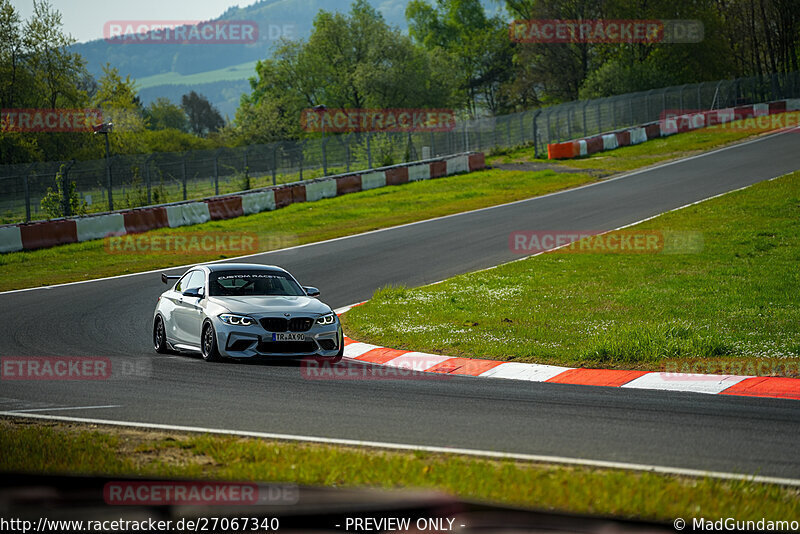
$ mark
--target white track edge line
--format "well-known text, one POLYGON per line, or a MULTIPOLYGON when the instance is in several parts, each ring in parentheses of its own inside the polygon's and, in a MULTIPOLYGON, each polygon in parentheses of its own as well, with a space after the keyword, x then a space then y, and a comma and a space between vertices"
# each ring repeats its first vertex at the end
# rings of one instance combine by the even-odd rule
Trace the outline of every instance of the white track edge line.
POLYGON ((670 475, 742 481, 800 487, 800 479, 796 479, 714 471, 653 465, 530 454, 510 453, 483 450, 357 440, 260 432, 150 423, 32 414, 20 414, 0 411, 0 416, 51 420, 125 427, 237 436, 288 441, 301 441, 325 444, 364 447, 404 451, 415 451, 523 461, 638 471, 670 475))
POLYGON ((98 406, 90 406, 68 407, 59 407, 41 408, 29 409, 9 410, 10 413, 22 414, 26 413, 48 411, 62 411, 77 410, 94 409, 98 409, 117 408, 122 406, 120 405, 102 405, 98 406))
MULTIPOLYGON (((529 198, 510 202, 442 216, 364 232, 273 250, 198 263, 193 263, 113 276, 42 286, 3 291, 0 295, 40 290, 46 290, 60 287, 90 283, 163 272, 178 269, 187 269, 196 265, 221 263, 292 250, 344 240, 436 221, 538 200, 612 182, 653 170, 704 157, 724 151, 744 146, 782 135, 796 128, 792 128, 775 132, 745 141, 736 143, 707 152, 654 165, 636 170, 606 179, 579 186, 529 198)), ((582 170, 576 169, 577 173, 582 170)))

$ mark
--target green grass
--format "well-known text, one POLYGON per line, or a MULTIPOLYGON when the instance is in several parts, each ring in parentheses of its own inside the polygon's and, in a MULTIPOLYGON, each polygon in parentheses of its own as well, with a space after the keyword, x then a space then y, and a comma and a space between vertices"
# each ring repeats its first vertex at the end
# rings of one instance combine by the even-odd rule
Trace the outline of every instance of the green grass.
MULTIPOLYGON (((527 161, 545 161, 578 169, 600 169, 613 172, 624 172, 669 160, 687 156, 721 147, 742 140, 770 132, 774 128, 753 126, 746 120, 732 122, 724 127, 716 126, 652 140, 636 145, 619 148, 615 150, 593 154, 587 157, 565 160, 546 160, 546 149, 543 159, 535 160, 533 147, 499 154, 487 159, 487 163, 513 163, 527 161)), ((773 115, 774 119, 781 124, 798 124, 799 111, 773 115)))
MULTIPOLYGON (((207 232, 251 232, 264 237, 262 251, 280 247, 323 240, 532 197, 580 185, 596 180, 598 167, 607 173, 635 168, 721 146, 740 140, 760 131, 733 130, 699 131, 677 135, 577 160, 550 163, 570 167, 581 167, 570 173, 490 170, 359 193, 308 204, 293 205, 277 211, 178 229, 164 229, 142 235, 178 235, 207 232)), ((226 255, 111 255, 106 253, 103 240, 56 247, 45 250, 0 254, 0 291, 55 284, 220 259, 226 255)), ((532 148, 518 148, 487 159, 489 163, 535 161, 532 148)), ((253 177, 252 188, 270 184, 271 176, 253 177)), ((203 190, 193 191, 192 196, 213 193, 210 180, 203 190)), ((321 170, 304 172, 304 178, 318 177, 321 170)), ((278 177, 279 184, 294 177, 287 175, 278 177)), ((177 195, 173 187, 167 194, 177 195)))
MULTIPOLYGON (((567 174, 544 171, 533 173, 517 171, 486 170, 469 174, 382 188, 309 203, 294 204, 279 210, 187 227, 158 229, 138 236, 176 236, 212 232, 251 233, 260 236, 262 245, 259 250, 267 250, 328 239, 531 197, 591 182, 595 179, 584 173, 567 174)), ((6 290, 45 285, 148 270, 224 258, 225 254, 108 254, 103 239, 33 251, 27 251, 0 255, 0 290, 6 290)))
MULTIPOLYGON (((396 348, 460 356, 563 365, 657 370, 676 361, 691 359, 716 361, 718 366, 732 360, 771 360, 787 364, 774 373, 796 375, 800 358, 800 308, 797 304, 797 288, 800 283, 800 171, 796 173, 660 216, 629 229, 633 232, 686 232, 703 240, 678 251, 631 254, 555 252, 456 277, 438 284, 414 289, 390 287, 377 291, 369 302, 348 312, 343 318, 346 331, 353 339, 396 348)), ((773 374, 770 366, 758 374, 773 374)))
POLYGON ((738 520, 767 518, 790 519, 798 517, 799 489, 750 482, 692 478, 616 470, 573 467, 510 461, 497 461, 457 455, 398 452, 372 449, 283 442, 256 439, 141 431, 103 427, 30 422, 17 419, 0 419, 0 470, 20 472, 90 474, 148 477, 247 480, 318 486, 433 489, 443 491, 465 499, 551 510, 670 521, 676 517, 734 517, 738 520))
POLYGON ((161 85, 180 85, 184 84, 191 85, 217 82, 222 81, 231 81, 246 80, 256 75, 255 68, 257 61, 249 62, 214 70, 185 75, 175 72, 170 72, 144 77, 136 80, 136 85, 139 90, 161 85))

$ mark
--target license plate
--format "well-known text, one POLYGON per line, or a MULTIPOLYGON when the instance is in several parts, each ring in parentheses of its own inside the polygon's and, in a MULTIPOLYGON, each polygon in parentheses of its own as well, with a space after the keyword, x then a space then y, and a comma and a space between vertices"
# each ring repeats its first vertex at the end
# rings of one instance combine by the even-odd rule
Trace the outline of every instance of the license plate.
POLYGON ((272 333, 272 342, 282 342, 305 341, 306 339, 305 334, 301 333, 272 333))

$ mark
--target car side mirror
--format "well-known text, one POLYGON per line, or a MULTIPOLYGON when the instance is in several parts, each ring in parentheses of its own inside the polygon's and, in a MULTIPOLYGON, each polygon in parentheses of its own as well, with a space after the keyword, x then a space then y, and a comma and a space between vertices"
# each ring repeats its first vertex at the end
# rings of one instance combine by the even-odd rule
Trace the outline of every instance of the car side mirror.
POLYGON ((319 297, 320 295, 320 291, 318 288, 309 286, 303 286, 304 291, 306 292, 307 296, 312 297, 319 297))
POLYGON ((195 298, 202 298, 203 294, 203 292, 202 288, 190 288, 183 292, 183 296, 195 298))

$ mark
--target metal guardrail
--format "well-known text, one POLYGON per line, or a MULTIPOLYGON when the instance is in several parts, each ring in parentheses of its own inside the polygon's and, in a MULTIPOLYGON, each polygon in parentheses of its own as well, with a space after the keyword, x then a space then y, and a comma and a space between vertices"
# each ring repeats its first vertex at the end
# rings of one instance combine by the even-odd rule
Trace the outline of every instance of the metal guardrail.
MULTIPOLYGON (((800 73, 794 73, 690 84, 591 100, 579 101, 502 116, 462 121, 450 132, 372 133, 329 135, 321 138, 212 150, 113 156, 108 160, 43 162, 0 166, 0 224, 48 218, 40 204, 49 187, 55 189, 56 176, 60 171, 65 184, 74 182, 76 194, 87 214, 205 197, 318 177, 326 174, 356 171, 408 161, 472 151, 489 151, 533 144, 537 156, 545 154, 547 143, 558 142, 658 120, 665 110, 708 110, 775 100, 800 97, 800 73), (107 164, 110 168, 110 188, 108 177, 107 164)), ((73 215, 70 203, 64 203, 64 215, 73 215)))

